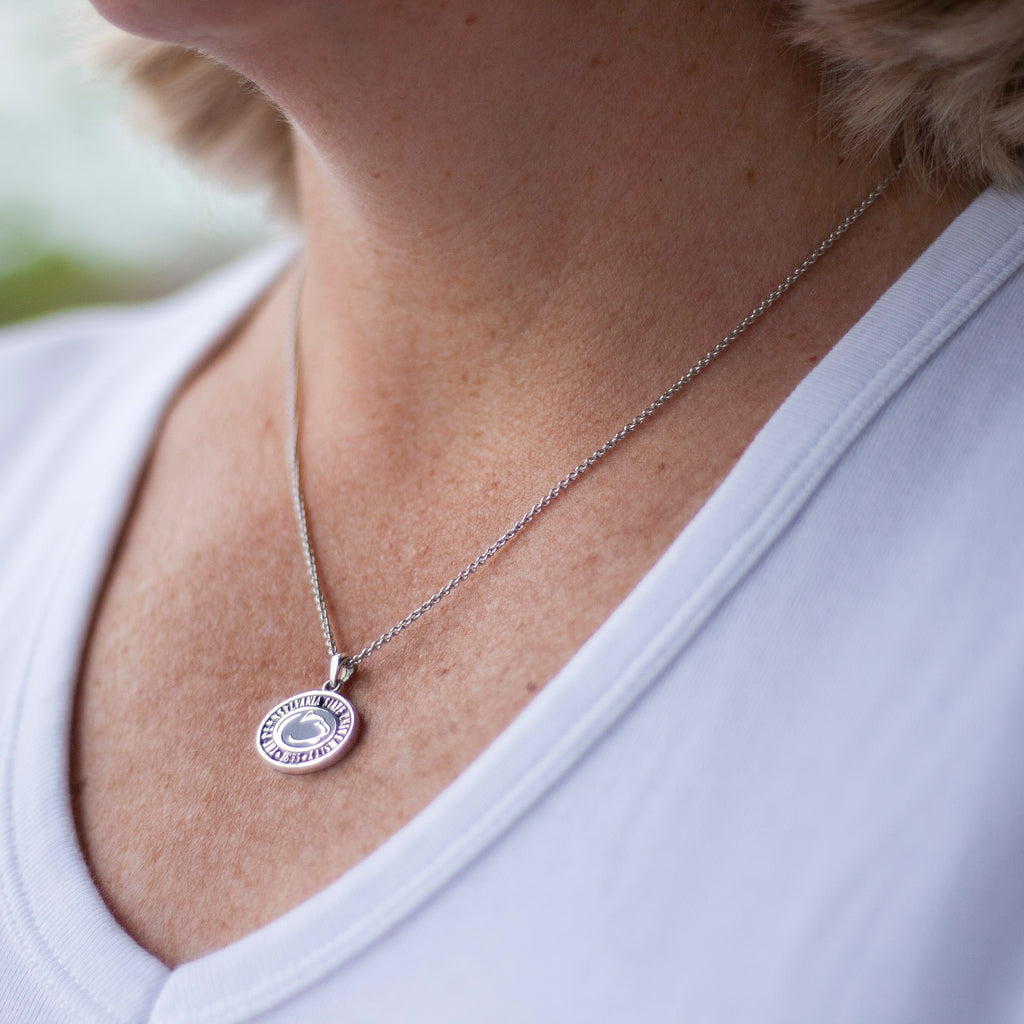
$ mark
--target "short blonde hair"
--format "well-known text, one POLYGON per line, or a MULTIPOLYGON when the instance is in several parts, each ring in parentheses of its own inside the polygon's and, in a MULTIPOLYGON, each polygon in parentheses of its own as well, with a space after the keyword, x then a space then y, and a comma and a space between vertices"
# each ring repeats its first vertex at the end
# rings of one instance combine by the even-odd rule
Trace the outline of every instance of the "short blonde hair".
POLYGON ((291 217, 296 213, 297 201, 292 131, 284 115, 255 84, 211 57, 185 47, 141 39, 111 28, 99 41, 100 62, 121 70, 141 101, 146 121, 178 149, 195 159, 226 182, 249 188, 269 188, 277 211, 291 217))
POLYGON ((888 149, 905 158, 926 177, 1014 187, 1024 183, 1024 6, 1020 0, 793 0, 789 5, 791 35, 821 64, 826 96, 833 120, 853 149, 888 149))
MULTIPOLYGON (((1018 186, 1024 182, 1024 23, 1020 0, 781 0, 788 36, 820 67, 825 111, 851 151, 888 151, 907 162, 923 179, 1018 186)), ((105 48, 107 57, 122 67, 170 141, 231 181, 271 186, 280 209, 294 212, 297 202, 291 131, 282 114, 254 84, 208 56, 175 45, 146 41, 119 33, 105 48)))

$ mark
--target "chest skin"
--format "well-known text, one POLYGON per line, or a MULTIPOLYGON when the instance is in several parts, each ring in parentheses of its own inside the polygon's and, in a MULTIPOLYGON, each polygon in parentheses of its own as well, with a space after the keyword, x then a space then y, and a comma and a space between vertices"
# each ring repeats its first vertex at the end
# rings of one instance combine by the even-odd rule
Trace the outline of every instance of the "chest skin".
MULTIPOLYGON (((116 919, 141 945, 172 966, 235 941, 314 894, 368 855, 441 792, 508 724, 614 610, 717 487, 769 416, 909 257, 905 252, 875 270, 876 280, 823 317, 810 292, 789 302, 564 495, 475 576, 361 666, 345 691, 363 718, 361 737, 344 761, 320 773, 288 776, 266 767, 255 751, 255 731, 268 710, 289 696, 321 686, 327 674, 327 657, 299 541, 288 485, 286 383, 280 349, 288 292, 281 288, 177 397, 154 445, 98 603, 78 685, 73 729, 71 793, 80 843, 96 884, 116 919)), ((471 436, 457 459, 396 463, 362 446, 350 456, 323 458, 330 434, 304 429, 304 486, 313 541, 339 647, 351 653, 392 626, 508 528, 566 469, 600 444, 649 398, 646 393, 609 422, 574 420, 563 430, 522 431, 499 458, 485 459, 486 440, 471 436)))
MULTIPOLYGON (((473 580, 361 667, 346 691, 364 719, 355 750, 336 766, 313 775, 280 775, 259 761, 253 739, 262 716, 281 699, 321 685, 328 667, 282 472, 274 495, 260 493, 266 480, 232 478, 234 514, 212 492, 219 473, 183 466, 165 449, 157 451, 109 578, 82 673, 75 724, 73 792, 82 844, 97 884, 117 918, 141 944, 172 965, 237 939, 313 894, 376 848, 453 780, 593 632, 667 545, 727 467, 720 462, 695 469, 669 465, 652 451, 620 462, 615 498, 606 486, 550 512, 473 580), (205 497, 182 507, 178 500, 186 475, 205 497), (656 498, 642 468, 663 479, 656 498), (122 708, 131 705, 136 725, 126 729, 122 708)), ((481 546, 479 539, 446 528, 444 537, 425 532, 403 543, 423 546, 422 566, 412 557, 379 571, 322 560, 339 634, 374 637, 411 608, 481 546)))

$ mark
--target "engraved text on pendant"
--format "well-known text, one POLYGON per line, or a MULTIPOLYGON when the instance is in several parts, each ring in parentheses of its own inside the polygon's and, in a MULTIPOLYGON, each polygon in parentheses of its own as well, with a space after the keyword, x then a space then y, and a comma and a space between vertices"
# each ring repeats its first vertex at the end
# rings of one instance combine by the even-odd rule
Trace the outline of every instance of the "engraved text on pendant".
POLYGON ((278 770, 290 773, 307 773, 327 767, 348 753, 357 737, 359 721, 355 710, 348 700, 340 694, 326 690, 317 690, 298 694, 278 704, 264 719, 257 733, 257 747, 264 760, 278 770))

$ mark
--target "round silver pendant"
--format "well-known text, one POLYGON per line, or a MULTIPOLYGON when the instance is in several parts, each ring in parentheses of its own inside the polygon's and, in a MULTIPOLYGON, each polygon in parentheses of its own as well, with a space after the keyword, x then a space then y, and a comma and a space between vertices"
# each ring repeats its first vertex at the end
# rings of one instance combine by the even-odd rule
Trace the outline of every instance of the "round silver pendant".
POLYGON ((257 748, 262 758, 273 767, 286 773, 308 773, 327 767, 347 754, 357 738, 359 721, 356 711, 346 698, 337 693, 325 690, 317 690, 299 694, 281 702, 268 713, 257 732, 257 748))

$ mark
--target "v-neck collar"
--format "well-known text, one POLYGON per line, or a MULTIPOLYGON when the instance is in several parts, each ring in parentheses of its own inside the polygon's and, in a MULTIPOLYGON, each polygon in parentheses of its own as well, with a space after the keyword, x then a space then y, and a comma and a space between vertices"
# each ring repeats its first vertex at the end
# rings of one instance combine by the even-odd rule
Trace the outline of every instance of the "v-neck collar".
POLYGON ((136 944, 112 918, 92 883, 76 839, 68 792, 68 741, 74 684, 92 609, 138 476, 167 404, 187 374, 259 295, 283 263, 279 251, 248 264, 227 284, 178 312, 186 341, 163 353, 135 393, 117 400, 95 437, 110 453, 110 475, 98 484, 103 497, 55 557, 26 665, 17 667, 24 680, 2 797, 9 804, 7 846, 10 913, 27 948, 48 970, 77 1019, 174 1024, 221 1024, 253 1018, 342 965, 400 923, 506 831, 598 741, 676 658, 806 504, 818 485, 884 405, 1024 261, 1024 198, 991 191, 978 198, 830 352, 774 414, 708 502, 605 623, 524 710, 454 782, 375 852, 319 893, 267 925, 214 953, 170 971, 136 944))

